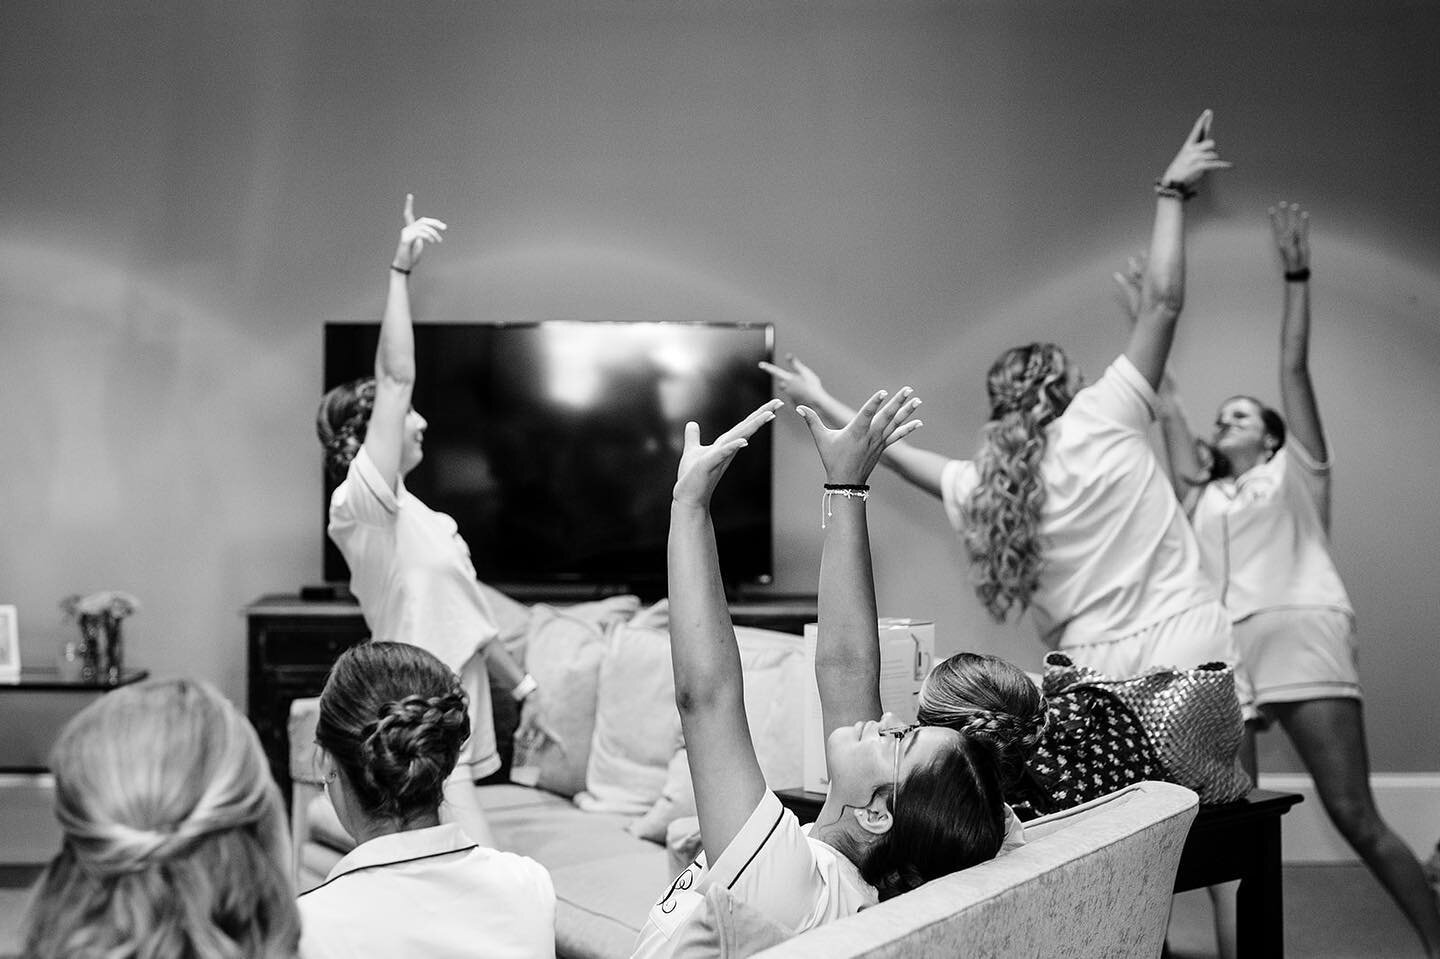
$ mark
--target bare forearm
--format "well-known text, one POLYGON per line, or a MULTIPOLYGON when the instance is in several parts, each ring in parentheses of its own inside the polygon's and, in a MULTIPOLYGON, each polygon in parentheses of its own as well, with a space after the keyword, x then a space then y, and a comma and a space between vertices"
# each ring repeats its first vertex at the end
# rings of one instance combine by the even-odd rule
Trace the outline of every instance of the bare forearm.
POLYGON ((861 719, 874 719, 880 716, 877 610, 865 503, 862 499, 833 496, 827 508, 827 527, 821 563, 818 593, 819 633, 816 654, 816 675, 825 732, 861 719))
POLYGON ((1139 310, 1126 355, 1151 385, 1158 388, 1173 340, 1175 325, 1183 305, 1185 273, 1183 200, 1160 195, 1156 202, 1156 212, 1145 272, 1142 282, 1139 310))
POLYGON ((386 378, 402 384, 413 383, 415 376, 415 353, 413 327, 408 286, 408 276, 392 268, 389 273, 390 278, 385 309, 381 323, 379 343, 377 348, 375 374, 377 378, 386 378))
POLYGON ((525 675, 525 669, 511 654, 502 641, 497 638, 485 644, 481 651, 488 672, 500 681, 503 687, 512 690, 519 686, 525 675))
POLYGON ((672 657, 677 703, 683 717, 688 710, 698 708, 739 682, 741 666, 720 570, 712 518, 706 509, 673 502, 667 556, 672 657))
POLYGON ((1323 461, 1329 458, 1308 361, 1310 332, 1310 301, 1308 280, 1286 280, 1285 287, 1281 350, 1280 383, 1283 411, 1293 437, 1313 456, 1323 461))

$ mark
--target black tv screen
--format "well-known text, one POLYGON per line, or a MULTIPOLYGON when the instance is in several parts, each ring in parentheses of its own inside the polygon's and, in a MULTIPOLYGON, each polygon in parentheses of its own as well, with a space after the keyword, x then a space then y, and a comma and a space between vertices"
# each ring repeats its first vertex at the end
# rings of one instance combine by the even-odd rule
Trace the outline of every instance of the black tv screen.
MULTIPOLYGON (((417 374, 413 404, 427 421, 423 461, 404 479, 408 489, 433 509, 452 515, 470 549, 479 579, 498 584, 579 584, 657 594, 664 590, 670 499, 686 421, 696 419, 707 442, 771 396, 771 380, 757 365, 773 356, 772 325, 556 321, 520 324, 415 324, 417 374)), ((769 582, 772 575, 772 431, 765 430, 735 459, 712 502, 723 575, 729 586, 769 582)), ((325 326, 324 389, 373 373, 379 324, 330 323, 325 326)), ((326 536, 323 572, 328 583, 349 582, 349 568, 326 536)), ((323 486, 326 512, 334 482, 327 477, 323 486)))

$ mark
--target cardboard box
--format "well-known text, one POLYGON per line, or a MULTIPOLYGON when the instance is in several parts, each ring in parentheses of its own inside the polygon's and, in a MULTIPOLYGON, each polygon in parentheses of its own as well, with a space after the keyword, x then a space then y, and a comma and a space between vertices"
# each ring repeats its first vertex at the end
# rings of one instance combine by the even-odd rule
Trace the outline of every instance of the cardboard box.
MULTIPOLYGON (((900 723, 914 723, 920 686, 934 664, 935 636, 934 623, 926 620, 883 617, 878 620, 881 652, 880 697, 883 711, 894 713, 900 723)), ((825 732, 822 727, 818 688, 814 676, 814 666, 818 635, 817 624, 811 623, 804 628, 806 675, 804 712, 803 789, 814 792, 828 792, 829 783, 825 755, 825 732)))

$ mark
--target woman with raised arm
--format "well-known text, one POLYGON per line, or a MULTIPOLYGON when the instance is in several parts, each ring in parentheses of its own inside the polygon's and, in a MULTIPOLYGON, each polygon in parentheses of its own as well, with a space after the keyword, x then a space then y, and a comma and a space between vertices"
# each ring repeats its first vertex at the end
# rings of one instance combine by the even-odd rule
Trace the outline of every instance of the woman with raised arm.
POLYGON ((122 687, 98 698, 64 725, 47 763, 55 779, 55 808, 63 843, 38 882, 23 926, 26 959, 103 959, 107 957, 234 957, 238 959, 292 959, 301 932, 290 874, 291 855, 283 804, 254 729, 228 701, 206 683, 172 678, 122 687))
POLYGON ((347 649, 333 666, 320 698, 316 736, 324 785, 343 828, 358 844, 331 871, 324 883, 299 897, 303 929, 300 952, 305 959, 422 956, 443 959, 478 955, 530 959, 554 956, 555 895, 548 871, 529 858, 481 846, 457 824, 441 824, 439 812, 446 780, 452 776, 469 730, 465 695, 455 674, 435 656, 413 645, 374 641, 347 649))
POLYGON ((1379 816, 1370 788, 1353 610, 1330 553, 1330 461, 1309 369, 1310 299, 1309 217, 1298 205, 1282 202, 1268 212, 1285 276, 1280 358, 1280 391, 1284 417, 1249 395, 1234 396, 1220 404, 1204 466, 1178 403, 1165 404, 1161 417, 1172 474, 1189 509, 1206 568, 1218 583, 1260 711, 1251 731, 1279 721, 1311 774, 1328 816, 1412 922, 1430 955, 1440 954, 1440 913, 1415 855, 1379 816))
MULTIPOLYGON (((1234 663, 1237 657, 1228 622, 1215 589, 1200 568, 1198 548, 1147 440, 1156 394, 1184 299, 1184 205, 1206 173, 1230 166, 1217 155, 1208 109, 1201 115, 1157 184, 1157 205, 1138 318, 1124 352, 1095 384, 1080 390, 1078 372, 1057 345, 1038 342, 1006 351, 991 367, 987 383, 992 414, 974 461, 957 460, 901 442, 890 447, 882 460, 908 480, 941 499, 970 556, 976 592, 995 619, 1029 609, 1045 644, 1065 651, 1075 662, 1123 678, 1157 664, 1190 667, 1216 660, 1234 663)), ((791 371, 766 364, 780 390, 837 418, 848 418, 849 409, 829 395, 813 372, 796 360, 791 371)))
POLYGON ((790 935, 809 929, 995 855, 1003 835, 998 773, 994 755, 985 744, 943 727, 898 727, 879 708, 877 624, 865 519, 866 481, 883 448, 915 427, 905 422, 915 407, 908 390, 889 399, 877 392, 843 430, 826 430, 812 411, 803 411, 826 466, 826 535, 819 590, 820 643, 817 668, 831 790, 813 826, 806 831, 765 785, 747 726, 740 660, 720 575, 709 503, 719 477, 752 435, 773 418, 780 401, 770 401, 709 445, 701 444, 697 424, 689 423, 673 496, 669 555, 670 626, 676 693, 695 791, 703 854, 679 876, 652 910, 637 944, 636 956, 670 955, 675 937, 712 887, 722 886, 790 935))
POLYGON ((328 533, 351 569, 351 588, 375 640, 407 642, 427 650, 460 675, 469 701, 470 737, 458 763, 469 777, 454 777, 446 785, 447 809, 482 845, 494 845, 470 782, 494 773, 500 766, 492 719, 489 674, 492 670, 523 706, 516 741, 549 735, 537 684, 497 641, 496 617, 476 577, 468 549, 451 517, 431 510, 405 488, 404 477, 421 462, 426 421, 412 406, 415 371, 414 341, 408 283, 427 243, 440 243, 447 225, 438 219, 414 216, 413 195, 406 195, 403 229, 389 270, 389 285, 372 376, 331 389, 322 399, 317 417, 317 430, 331 475, 341 479, 330 500, 328 533))

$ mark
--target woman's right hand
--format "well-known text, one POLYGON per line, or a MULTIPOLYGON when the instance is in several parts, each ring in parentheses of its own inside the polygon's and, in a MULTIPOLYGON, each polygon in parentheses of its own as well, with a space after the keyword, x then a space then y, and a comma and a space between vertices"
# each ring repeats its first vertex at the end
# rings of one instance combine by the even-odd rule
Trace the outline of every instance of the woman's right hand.
POLYGON ((1194 187, 1209 171, 1230 168, 1231 164, 1219 158, 1214 140, 1211 136, 1210 129, 1213 116, 1212 111, 1207 109, 1200 115, 1183 145, 1164 173, 1161 183, 1194 187))
POLYGON ((439 243, 443 241, 443 232, 448 228, 446 223, 431 217, 415 218, 413 194, 407 194, 403 213, 405 225, 402 229, 392 264, 395 268, 408 272, 417 264, 426 243, 439 243))
POLYGON ((685 425, 684 446, 677 472, 677 479, 672 494, 675 504, 707 509, 716 485, 736 454, 760 428, 775 418, 775 411, 785 404, 777 399, 763 404, 738 424, 720 435, 709 445, 701 443, 698 423, 691 421, 685 425))
POLYGON ((813 409, 802 405, 796 408, 809 428, 826 473, 827 484, 865 485, 886 448, 921 427, 921 421, 910 419, 921 403, 910 387, 905 387, 892 396, 881 390, 872 395, 847 425, 839 429, 828 429, 813 409))
POLYGON ((792 369, 788 370, 776 365, 763 361, 759 363, 760 368, 772 376, 776 389, 797 405, 806 405, 812 407, 824 407, 828 395, 816 373, 792 354, 788 354, 786 358, 792 369))

